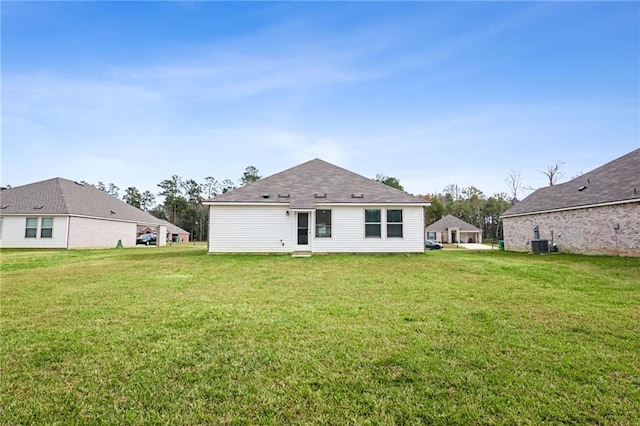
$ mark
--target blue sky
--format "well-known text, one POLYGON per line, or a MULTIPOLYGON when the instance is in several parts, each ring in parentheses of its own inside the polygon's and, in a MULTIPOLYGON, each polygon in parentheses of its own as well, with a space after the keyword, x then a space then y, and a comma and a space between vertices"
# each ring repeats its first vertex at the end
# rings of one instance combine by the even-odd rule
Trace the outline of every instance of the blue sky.
POLYGON ((123 190, 130 185, 157 193, 157 183, 175 174, 202 182, 206 176, 237 181, 247 165, 256 166, 264 177, 317 157, 371 178, 380 173, 397 177, 409 193, 439 193, 446 185, 475 186, 489 196, 509 189, 504 179, 512 171, 520 171, 523 185, 544 186, 546 177, 537 171, 560 160, 566 180, 640 147, 640 4, 636 2, 282 2, 51 2, 2 2, 2 184, 15 186, 58 176, 76 180, 113 182, 123 190))

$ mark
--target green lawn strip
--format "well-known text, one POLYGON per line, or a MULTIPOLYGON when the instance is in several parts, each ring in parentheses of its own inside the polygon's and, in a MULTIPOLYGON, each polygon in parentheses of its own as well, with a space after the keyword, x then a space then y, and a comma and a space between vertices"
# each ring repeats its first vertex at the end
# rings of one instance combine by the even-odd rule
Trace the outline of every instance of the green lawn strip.
POLYGON ((640 269, 636 259, 600 258, 560 255, 538 256, 500 252, 430 252, 424 255, 336 255, 297 259, 286 256, 207 256, 200 248, 171 247, 73 252, 30 252, 33 268, 25 267, 25 252, 2 252, 2 424, 47 423, 54 424, 261 423, 354 424, 459 423, 517 424, 564 423, 633 424, 640 419, 639 343, 640 269))

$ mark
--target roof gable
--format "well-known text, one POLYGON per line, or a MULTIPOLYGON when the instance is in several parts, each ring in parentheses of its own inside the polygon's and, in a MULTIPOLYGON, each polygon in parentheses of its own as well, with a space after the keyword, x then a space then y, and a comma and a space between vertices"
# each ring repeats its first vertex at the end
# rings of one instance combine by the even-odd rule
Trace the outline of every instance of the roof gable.
POLYGON ((462 231, 480 231, 480 229, 475 226, 464 221, 454 216, 449 214, 441 219, 426 227, 426 231, 435 232, 440 232, 445 231, 449 228, 458 228, 462 231))
POLYGON ((0 191, 0 214, 29 215, 77 215, 127 221, 148 224, 158 224, 162 222, 148 213, 126 203, 102 191, 91 185, 79 183, 61 178, 51 179, 0 191))
POLYGON ((637 149, 604 165, 567 182, 539 189, 515 205, 504 213, 503 217, 554 210, 569 209, 584 206, 612 203, 620 203, 634 201, 640 202, 640 149, 637 149))
POLYGON ((344 203, 355 204, 387 203, 396 204, 418 204, 429 205, 424 200, 397 189, 388 186, 319 159, 315 159, 218 196, 204 203, 211 204, 226 202, 235 203, 279 203, 288 204, 292 208, 313 208, 320 204, 344 203))

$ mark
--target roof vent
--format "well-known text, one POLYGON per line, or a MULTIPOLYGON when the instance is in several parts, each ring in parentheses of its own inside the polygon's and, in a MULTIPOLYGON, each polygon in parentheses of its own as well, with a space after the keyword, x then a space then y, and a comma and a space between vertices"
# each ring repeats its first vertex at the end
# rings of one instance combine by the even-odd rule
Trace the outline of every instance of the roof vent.
POLYGON ((582 191, 586 189, 588 187, 586 186, 582 186, 578 188, 578 191, 582 191))
POLYGON ((39 205, 41 206, 34 206, 34 209, 41 210, 39 209, 43 209, 44 205, 39 205))
POLYGON ((271 196, 270 195, 269 193, 263 193, 262 196, 262 198, 267 199, 271 196))
POLYGON ((351 198, 364 198, 364 194, 362 193, 352 193, 351 196, 351 198))
POLYGON ((117 214, 115 212, 111 210, 110 213, 113 215, 117 214))
POLYGON ((0 206, 0 209, 6 209, 10 206, 8 205, 3 205, 5 206, 0 206))
POLYGON ((84 183, 82 182, 74 181, 75 184, 82 186, 84 186, 84 183))
POLYGON ((314 193, 314 198, 327 198, 327 194, 325 193, 320 194, 318 193, 314 193))
POLYGON ((279 198, 289 198, 291 197, 289 193, 282 194, 280 193, 276 196, 279 198))

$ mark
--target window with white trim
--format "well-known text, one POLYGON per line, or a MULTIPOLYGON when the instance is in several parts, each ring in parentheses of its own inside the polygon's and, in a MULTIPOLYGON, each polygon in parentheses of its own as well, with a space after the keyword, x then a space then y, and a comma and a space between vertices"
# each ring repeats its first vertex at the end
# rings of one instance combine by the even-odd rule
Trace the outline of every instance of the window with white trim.
POLYGON ((381 238, 381 209, 365 209, 365 238, 381 238))
POLYGON ((332 221, 331 210, 316 210, 316 237, 331 237, 331 227, 332 221))
POLYGON ((52 238, 53 222, 53 218, 42 218, 41 220, 41 224, 40 237, 43 238, 52 238))
POLYGON ((386 211, 387 215, 387 238, 403 238, 403 224, 402 209, 389 209, 386 211))
POLYGON ((36 218, 26 218, 25 238, 36 238, 37 236, 37 227, 38 219, 36 218))

